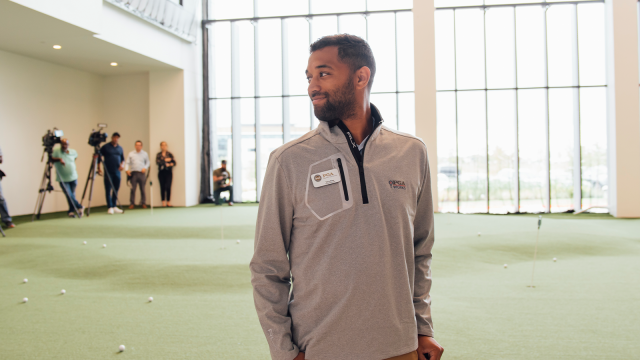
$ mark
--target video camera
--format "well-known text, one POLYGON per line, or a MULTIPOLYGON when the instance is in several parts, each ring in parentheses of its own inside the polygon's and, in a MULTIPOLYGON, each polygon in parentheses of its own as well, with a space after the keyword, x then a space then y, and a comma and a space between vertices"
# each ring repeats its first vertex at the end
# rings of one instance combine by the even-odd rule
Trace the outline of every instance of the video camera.
POLYGON ((102 143, 107 141, 108 135, 107 133, 102 133, 102 128, 106 128, 108 126, 105 124, 97 124, 98 128, 98 130, 92 130, 91 135, 90 133, 88 144, 91 146, 95 147, 100 145, 102 143))
POLYGON ((53 150, 53 146, 61 142, 61 139, 64 134, 62 130, 58 130, 57 128, 53 128, 53 132, 52 130, 47 130, 47 132, 42 138, 43 146, 45 147, 45 151, 50 154, 51 154, 53 150))

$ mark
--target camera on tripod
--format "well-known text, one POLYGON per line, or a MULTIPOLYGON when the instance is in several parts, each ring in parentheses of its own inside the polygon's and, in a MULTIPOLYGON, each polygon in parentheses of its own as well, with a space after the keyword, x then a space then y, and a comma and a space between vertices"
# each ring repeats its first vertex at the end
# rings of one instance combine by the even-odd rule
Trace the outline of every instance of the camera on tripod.
POLYGON ((61 139, 64 134, 62 130, 58 130, 57 128, 53 128, 53 130, 47 130, 47 132, 42 138, 43 145, 47 153, 50 154, 52 153, 53 147, 56 144, 61 143, 61 139))
POLYGON ((102 129, 107 127, 107 125, 105 124, 101 124, 101 123, 96 126, 98 126, 98 130, 92 130, 91 135, 90 133, 88 144, 91 146, 95 147, 100 145, 102 143, 107 141, 108 135, 107 133, 101 133, 102 129))

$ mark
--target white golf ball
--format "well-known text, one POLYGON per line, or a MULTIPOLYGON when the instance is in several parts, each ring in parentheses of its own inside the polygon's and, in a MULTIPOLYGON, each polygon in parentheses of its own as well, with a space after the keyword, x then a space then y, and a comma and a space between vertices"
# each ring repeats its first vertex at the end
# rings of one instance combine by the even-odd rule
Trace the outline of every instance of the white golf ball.
POLYGON ((23 283, 27 283, 28 281, 29 280, 25 278, 24 280, 23 278, 23 283))
POLYGON ((240 244, 240 240, 237 240, 237 244, 240 244))
POLYGON ((481 236, 481 232, 478 232, 477 236, 481 236))
POLYGON ((504 264, 504 268, 507 268, 509 266, 506 264, 504 264))
POLYGON ((124 345, 120 345, 119 347, 119 351, 121 352, 125 351, 125 347, 124 345))
POLYGON ((22 302, 23 300, 23 303, 27 303, 28 302, 28 298, 24 297, 26 298, 23 298, 22 302))
POLYGON ((153 297, 149 297, 148 300, 150 302, 154 301, 153 300, 153 297))
POLYGON ((66 292, 65 288, 64 290, 63 288, 61 291, 61 294, 65 294, 66 292))
POLYGON ((103 244, 103 248, 106 248, 108 246, 105 244, 103 244))
POLYGON ((86 245, 88 243, 85 241, 83 241, 83 245, 86 245))
POLYGON ((553 258, 553 261, 556 262, 558 260, 555 258, 553 258))

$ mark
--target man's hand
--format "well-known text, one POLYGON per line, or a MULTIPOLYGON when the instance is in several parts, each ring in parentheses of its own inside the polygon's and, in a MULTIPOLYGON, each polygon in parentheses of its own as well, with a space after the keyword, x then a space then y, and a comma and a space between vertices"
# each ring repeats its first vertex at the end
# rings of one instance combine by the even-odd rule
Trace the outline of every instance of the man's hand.
POLYGON ((119 171, 122 171, 124 168, 124 166, 122 165, 119 166, 119 171))
POLYGON ((67 166, 66 165, 65 161, 61 158, 60 157, 59 161, 63 166, 67 166))
POLYGON ((146 173, 146 168, 144 168, 140 171, 144 174, 146 173))
POLYGON ((131 171, 126 171, 127 175, 130 176, 131 176, 131 171))
POLYGON ((299 354, 292 360, 305 360, 305 353, 303 352, 299 352, 299 354))
POLYGON ((440 360, 444 350, 436 340, 432 337, 418 335, 418 341, 419 343, 417 351, 419 360, 440 360))
POLYGON ((97 174, 101 176, 102 176, 102 172, 101 168, 98 168, 97 170, 97 174))

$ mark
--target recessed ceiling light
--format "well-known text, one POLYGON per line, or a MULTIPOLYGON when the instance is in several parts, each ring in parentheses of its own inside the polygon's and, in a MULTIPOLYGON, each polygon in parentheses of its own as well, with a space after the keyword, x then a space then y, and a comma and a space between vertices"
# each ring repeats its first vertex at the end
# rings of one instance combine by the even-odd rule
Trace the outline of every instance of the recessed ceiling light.
POLYGON ((53 45, 53 48, 56 49, 60 49, 63 48, 59 45, 53 45))
POLYGON ((116 67, 114 66, 118 66, 118 63, 116 62, 111 62, 110 65, 116 67))

